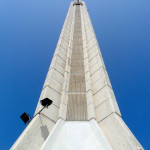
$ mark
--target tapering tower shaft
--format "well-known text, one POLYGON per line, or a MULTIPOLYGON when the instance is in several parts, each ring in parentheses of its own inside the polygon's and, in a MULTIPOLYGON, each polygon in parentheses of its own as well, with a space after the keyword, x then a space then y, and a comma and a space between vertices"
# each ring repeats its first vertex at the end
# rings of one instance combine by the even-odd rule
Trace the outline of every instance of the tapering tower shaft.
MULTIPOLYGON (((74 145, 73 147, 77 146, 78 150, 88 150, 89 147, 94 150, 98 149, 107 150, 138 150, 143 149, 139 143, 121 118, 121 114, 107 73, 100 50, 85 3, 78 0, 74 2, 71 2, 67 16, 61 33, 59 39, 45 82, 43 86, 39 101, 47 97, 53 101, 52 105, 47 109, 45 109, 33 119, 16 142, 11 149, 14 150, 49 150, 47 149, 55 150, 59 149, 68 150, 68 145, 67 141, 72 141, 70 143, 74 145), (75 142, 75 138, 69 138, 77 134, 67 131, 70 130, 77 130, 79 137, 88 132, 88 136, 84 136, 84 140, 78 140, 77 145, 75 142), (92 141, 92 144, 86 143, 92 141), (74 129, 76 126, 79 128, 74 129)), ((35 114, 43 108, 38 101, 38 103, 35 114)))

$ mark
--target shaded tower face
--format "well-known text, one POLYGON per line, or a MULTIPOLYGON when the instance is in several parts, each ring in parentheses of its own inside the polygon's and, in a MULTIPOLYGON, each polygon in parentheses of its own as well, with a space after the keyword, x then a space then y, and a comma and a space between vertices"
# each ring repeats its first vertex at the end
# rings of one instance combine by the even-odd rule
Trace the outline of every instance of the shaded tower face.
POLYGON ((95 150, 112 150, 110 149, 119 150, 130 150, 143 149, 142 147, 123 121, 113 91, 100 50, 85 3, 82 1, 77 1, 75 2, 71 2, 67 16, 51 63, 41 94, 35 113, 36 115, 41 109, 40 100, 47 98, 51 99, 53 102, 51 106, 47 109, 45 109, 33 119, 11 149, 16 150, 57 150, 63 149, 64 150, 89 150, 89 148, 95 150))

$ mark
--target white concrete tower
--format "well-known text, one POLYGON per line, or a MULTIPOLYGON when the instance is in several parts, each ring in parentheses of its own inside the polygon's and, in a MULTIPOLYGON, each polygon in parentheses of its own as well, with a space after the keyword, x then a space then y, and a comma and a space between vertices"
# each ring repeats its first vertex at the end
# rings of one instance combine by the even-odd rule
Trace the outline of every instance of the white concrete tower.
MULTIPOLYGON (((143 148, 126 125, 122 119, 113 91, 100 50, 92 25, 86 6, 85 2, 76 0, 76 1, 71 3, 58 43, 45 81, 39 101, 45 98, 50 98, 53 102, 51 106, 45 109, 32 120, 18 139, 11 148, 11 150, 143 150, 143 148)), ((38 101, 38 103, 35 114, 43 108, 38 101)))

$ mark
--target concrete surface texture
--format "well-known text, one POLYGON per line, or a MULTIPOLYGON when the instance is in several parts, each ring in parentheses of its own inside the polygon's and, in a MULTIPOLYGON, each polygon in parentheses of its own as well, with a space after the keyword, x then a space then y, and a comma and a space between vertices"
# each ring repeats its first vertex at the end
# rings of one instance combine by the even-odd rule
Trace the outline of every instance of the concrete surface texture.
POLYGON ((79 2, 71 2, 66 19, 64 23, 60 37, 49 69, 47 75, 35 113, 39 112, 42 108, 40 101, 41 99, 48 98, 54 101, 48 109, 45 109, 31 121, 27 127, 12 147, 11 150, 61 150, 59 149, 68 150, 112 150, 143 150, 142 146, 139 143, 121 118, 121 114, 108 76, 100 50, 92 25, 85 2, 81 1, 79 2))
MULTIPOLYGON (((61 150, 59 149, 68 150, 93 150, 91 149, 98 150, 112 150, 109 144, 100 130, 100 128, 96 125, 97 123, 93 120, 89 121, 67 121, 63 123, 62 124, 60 131, 54 135, 49 136, 46 141, 43 145, 41 149, 42 150, 61 150)), ((57 130, 57 127, 54 129, 57 130)))

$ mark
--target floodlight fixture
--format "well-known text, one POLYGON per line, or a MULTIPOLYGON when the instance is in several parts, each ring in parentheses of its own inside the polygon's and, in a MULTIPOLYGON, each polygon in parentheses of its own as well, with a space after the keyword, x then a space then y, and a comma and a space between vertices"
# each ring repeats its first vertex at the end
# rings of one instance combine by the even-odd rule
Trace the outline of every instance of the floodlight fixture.
POLYGON ((43 111, 43 109, 47 108, 49 108, 47 107, 51 105, 53 101, 48 98, 46 98, 40 101, 40 102, 43 107, 42 109, 31 118, 28 114, 24 112, 20 117, 25 124, 26 125, 35 117, 43 111))
POLYGON ((20 117, 25 124, 25 125, 30 122, 31 119, 29 115, 28 114, 24 112, 20 117))
POLYGON ((52 104, 52 100, 48 99, 50 98, 46 98, 40 101, 40 102, 42 106, 47 107, 51 105, 52 104))

